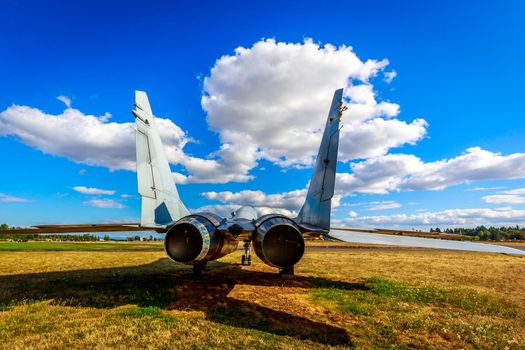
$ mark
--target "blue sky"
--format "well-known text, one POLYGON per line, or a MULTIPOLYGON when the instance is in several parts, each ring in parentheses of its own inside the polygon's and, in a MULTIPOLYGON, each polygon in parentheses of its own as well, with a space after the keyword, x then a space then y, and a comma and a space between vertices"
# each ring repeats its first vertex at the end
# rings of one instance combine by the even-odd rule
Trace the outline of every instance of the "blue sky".
POLYGON ((292 214, 297 209, 312 170, 308 161, 316 151, 317 123, 323 124, 332 91, 340 81, 345 84, 350 111, 345 117, 342 137, 347 139, 338 168, 338 201, 334 213, 334 223, 352 226, 414 227, 525 224, 525 127, 522 104, 524 69, 525 7, 522 2, 390 2, 368 4, 364 2, 208 2, 190 3, 77 1, 69 3, 53 2, 5 1, 0 6, 0 150, 0 221, 15 225, 137 220, 141 212, 134 173, 127 164, 128 126, 119 124, 133 122, 131 112, 135 89, 147 90, 155 114, 174 123, 168 130, 179 136, 167 144, 183 152, 170 158, 174 172, 179 173, 181 198, 193 209, 204 207, 224 212, 239 204, 255 204, 264 212, 273 209, 292 214), (67 106, 56 97, 65 95, 70 101, 72 119, 47 123, 45 118, 63 118, 67 106), (204 100, 221 95, 229 105, 224 107, 204 100), (304 139, 304 151, 289 137, 296 132, 304 139), (90 122, 86 115, 102 116, 109 112, 112 117, 90 122), (241 160, 219 151, 226 144, 241 160), (203 168, 201 160, 214 161, 208 174, 203 168), (81 142, 83 130, 90 127, 91 137, 81 142), (267 124, 276 125, 290 133, 274 132, 267 124), (107 129, 107 123, 119 123, 115 132, 107 129), (121 162, 107 160, 114 153, 121 162), (85 188, 116 192, 111 194, 85 188), (371 71, 363 64, 370 60, 371 71), (107 132, 106 138, 95 135, 107 132))

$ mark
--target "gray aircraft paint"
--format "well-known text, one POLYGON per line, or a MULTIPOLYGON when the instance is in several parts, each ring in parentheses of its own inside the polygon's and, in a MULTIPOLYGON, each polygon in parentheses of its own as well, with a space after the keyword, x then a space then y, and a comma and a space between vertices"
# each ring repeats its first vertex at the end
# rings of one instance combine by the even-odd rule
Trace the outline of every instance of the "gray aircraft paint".
POLYGON ((180 199, 163 147, 153 113, 146 93, 141 91, 135 91, 135 108, 132 112, 136 119, 136 150, 138 191, 142 198, 141 215, 141 227, 148 228, 157 228, 164 227, 190 213, 180 199))
POLYGON ((343 109, 342 103, 343 89, 339 89, 335 91, 317 157, 305 202, 299 213, 298 217, 295 220, 299 225, 305 228, 313 227, 320 230, 328 231, 330 227, 331 199, 334 194, 335 178, 338 150, 339 139, 340 121, 343 109))
POLYGON ((375 244, 395 246, 400 246, 457 250, 466 251, 489 252, 525 255, 525 251, 523 250, 498 245, 470 242, 438 239, 415 237, 371 233, 365 232, 352 232, 341 230, 331 230, 330 235, 345 242, 375 244))

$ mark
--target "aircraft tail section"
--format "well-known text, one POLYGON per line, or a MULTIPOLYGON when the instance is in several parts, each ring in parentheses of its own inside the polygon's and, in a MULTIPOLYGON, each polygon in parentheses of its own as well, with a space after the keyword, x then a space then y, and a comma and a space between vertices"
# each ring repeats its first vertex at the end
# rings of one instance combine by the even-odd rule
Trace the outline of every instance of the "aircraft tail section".
POLYGON ((325 231, 329 231, 330 227, 331 199, 334 195, 334 191, 339 138, 340 121, 343 109, 342 102, 343 88, 335 91, 316 161, 305 202, 302 207, 297 218, 295 220, 304 230, 325 231))
POLYGON ((168 225, 189 214, 187 209, 180 199, 163 147, 161 140, 149 102, 147 95, 144 91, 135 91, 135 108, 132 112, 136 119, 136 159, 138 186, 138 191, 142 198, 141 219, 141 227, 158 228, 168 225))

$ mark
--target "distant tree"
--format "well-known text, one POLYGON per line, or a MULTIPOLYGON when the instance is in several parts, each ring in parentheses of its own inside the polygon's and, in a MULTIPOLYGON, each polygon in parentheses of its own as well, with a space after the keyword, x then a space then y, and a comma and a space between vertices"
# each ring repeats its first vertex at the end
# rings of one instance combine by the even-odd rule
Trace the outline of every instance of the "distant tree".
POLYGON ((4 231, 9 230, 9 226, 8 225, 4 223, 5 224, 1 224, 0 227, 0 231, 4 231))
POLYGON ((500 240, 500 236, 499 232, 495 231, 488 231, 490 232, 489 234, 490 240, 494 240, 496 241, 500 240))
POLYGON ((435 230, 435 232, 440 233, 441 233, 441 231, 439 227, 438 226, 435 230))
POLYGON ((515 238, 513 239, 524 240, 525 240, 525 231, 521 230, 521 231, 515 233, 514 236, 515 238))
POLYGON ((105 241, 109 241, 110 239, 109 235, 106 234, 103 239, 105 241))
POLYGON ((490 237, 490 232, 483 226, 481 226, 478 231, 479 232, 478 237, 479 235, 479 239, 484 241, 489 239, 490 237))

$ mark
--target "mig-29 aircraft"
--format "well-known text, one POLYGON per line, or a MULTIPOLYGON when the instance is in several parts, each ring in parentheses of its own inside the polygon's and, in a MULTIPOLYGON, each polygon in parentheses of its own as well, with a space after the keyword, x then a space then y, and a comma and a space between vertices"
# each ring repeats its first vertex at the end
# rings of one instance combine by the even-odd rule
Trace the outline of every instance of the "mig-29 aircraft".
MULTIPOLYGON (((334 94, 305 201, 297 217, 291 218, 277 213, 259 216, 252 206, 239 207, 228 219, 209 212, 190 213, 180 198, 167 160, 147 94, 136 90, 133 114, 136 120, 136 162, 139 193, 142 199, 140 224, 47 225, 36 226, 28 229, 1 231, 1 234, 32 234, 88 232, 141 231, 154 231, 165 234, 165 250, 169 258, 177 262, 192 265, 195 274, 200 274, 207 263, 236 251, 240 242, 244 243, 245 253, 242 258, 242 264, 251 264, 251 245, 262 262, 279 269, 281 274, 294 274, 294 265, 301 260, 305 251, 304 237, 331 237, 330 226, 331 202, 334 192, 341 117, 346 108, 342 102, 344 89, 337 89, 334 94)), ((412 243, 389 243, 395 245, 407 245, 447 249, 515 253, 522 252, 512 248, 468 242, 449 242, 437 239, 411 237, 412 243)), ((383 244, 390 242, 378 239, 362 238, 354 240, 349 236, 338 240, 383 244)), ((410 237, 394 237, 398 240, 410 237)))

